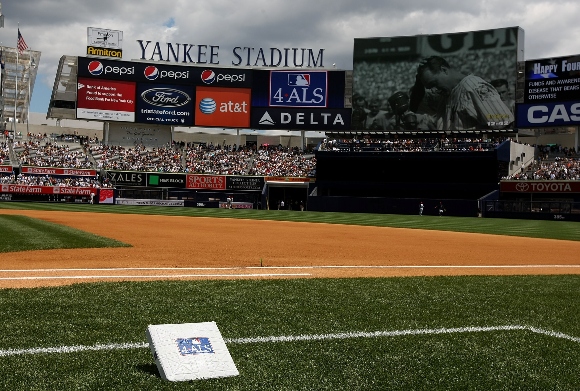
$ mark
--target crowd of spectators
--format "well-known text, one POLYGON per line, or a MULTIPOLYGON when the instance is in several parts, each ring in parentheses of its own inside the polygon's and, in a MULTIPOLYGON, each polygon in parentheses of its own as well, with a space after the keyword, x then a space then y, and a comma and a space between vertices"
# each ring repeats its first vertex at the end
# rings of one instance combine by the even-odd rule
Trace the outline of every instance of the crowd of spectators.
POLYGON ((0 165, 6 164, 6 163, 10 162, 10 158, 9 147, 7 142, 3 142, 1 143, 0 144, 0 165))
MULTIPOLYGON (((205 144, 201 143, 178 143, 158 148, 147 148, 142 145, 128 147, 104 145, 90 139, 85 143, 57 143, 41 135, 36 136, 30 135, 27 141, 15 140, 13 145, 19 165, 26 166, 105 170, 140 171, 178 173, 192 173, 222 175, 241 175, 307 177, 316 175, 316 158, 312 153, 308 154, 296 148, 268 145, 256 147, 205 144)), ((461 151, 491 151, 509 138, 505 137, 489 138, 443 138, 387 139, 355 138, 345 139, 326 139, 318 146, 321 151, 351 152, 366 151, 396 152, 461 151)), ((580 163, 573 149, 551 145, 536 147, 538 159, 510 179, 551 180, 580 180, 580 163)), ((99 182, 94 178, 73 177, 65 178, 22 174, 17 176, 9 175, 0 178, 2 183, 28 184, 51 186, 110 186, 99 182)), ((0 164, 9 161, 10 152, 8 142, 0 143, 0 164)))
POLYGON ((56 143, 44 142, 33 140, 21 141, 19 140, 14 142, 14 150, 21 166, 56 167, 80 169, 88 169, 93 168, 90 159, 81 146, 73 149, 70 145, 66 143, 60 145, 56 143))
POLYGON ((257 156, 254 157, 254 163, 249 172, 250 175, 266 176, 292 176, 303 177, 312 176, 316 168, 316 158, 311 155, 304 155, 297 149, 290 149, 279 147, 261 147, 257 152, 257 156))
POLYGON ((91 187, 95 188, 112 187, 106 183, 104 184, 99 181, 97 177, 61 177, 49 175, 32 175, 22 174, 16 175, 13 173, 9 175, 0 176, 0 184, 10 184, 34 186, 50 186, 73 187, 91 187))
POLYGON ((196 146, 192 145, 184 146, 185 166, 183 172, 204 174, 227 175, 248 175, 254 154, 254 151, 250 148, 237 147, 236 145, 231 146, 209 145, 200 144, 196 146))
POLYGON ((87 152, 96 160, 96 169, 131 171, 179 172, 183 172, 182 167, 182 155, 179 150, 169 147, 164 147, 148 149, 142 145, 129 148, 118 146, 90 145, 87 152))
POLYGON ((348 139, 325 139, 320 145, 319 150, 324 151, 352 152, 363 151, 407 152, 460 151, 464 152, 469 151, 486 151, 493 150, 508 138, 492 138, 488 139, 470 138, 465 138, 461 139, 444 137, 444 138, 393 139, 369 139, 365 138, 361 139, 356 138, 348 139))
POLYGON ((580 161, 572 158, 556 158, 552 161, 543 161, 541 162, 535 161, 520 172, 513 175, 510 179, 517 180, 580 180, 580 161))

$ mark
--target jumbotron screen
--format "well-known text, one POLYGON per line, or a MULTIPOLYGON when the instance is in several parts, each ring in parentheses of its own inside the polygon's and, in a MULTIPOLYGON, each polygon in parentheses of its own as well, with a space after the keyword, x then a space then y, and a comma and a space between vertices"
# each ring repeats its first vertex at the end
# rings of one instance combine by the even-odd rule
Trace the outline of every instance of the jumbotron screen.
POLYGON ((463 131, 467 130, 510 129, 514 127, 515 91, 518 61, 523 60, 523 30, 517 27, 499 29, 443 34, 393 37, 356 38, 354 43, 353 64, 353 129, 378 131, 401 130, 431 131, 436 130, 463 131))

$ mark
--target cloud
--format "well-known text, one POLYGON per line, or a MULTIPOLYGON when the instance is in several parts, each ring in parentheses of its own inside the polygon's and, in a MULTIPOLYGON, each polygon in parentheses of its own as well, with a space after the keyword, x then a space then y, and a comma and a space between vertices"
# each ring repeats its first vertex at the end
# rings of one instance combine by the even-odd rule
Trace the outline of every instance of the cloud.
POLYGON ((42 53, 32 104, 46 110, 55 76, 59 59, 63 55, 85 55, 88 26, 123 31, 124 60, 140 58, 139 39, 161 42, 173 42, 220 46, 220 66, 229 66, 233 58, 226 56, 235 46, 261 48, 301 48, 324 49, 324 64, 330 67, 334 62, 339 69, 352 69, 353 38, 445 33, 519 26, 525 31, 525 55, 527 59, 577 54, 576 39, 580 32, 580 3, 576 1, 516 0, 510 2, 503 0, 489 0, 478 2, 459 2, 455 0, 426 1, 390 0, 291 0, 215 0, 211 2, 135 0, 103 0, 96 2, 73 0, 20 0, 3 2, 2 12, 5 16, 5 27, 0 30, 0 40, 4 46, 15 46, 18 23, 29 47, 42 53))

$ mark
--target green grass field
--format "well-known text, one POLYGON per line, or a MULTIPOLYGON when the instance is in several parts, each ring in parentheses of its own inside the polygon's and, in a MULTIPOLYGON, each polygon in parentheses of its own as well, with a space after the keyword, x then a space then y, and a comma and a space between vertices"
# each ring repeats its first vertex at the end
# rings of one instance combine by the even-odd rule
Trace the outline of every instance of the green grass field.
MULTIPOLYGON (((0 289, 0 361, 0 389, 13 390, 458 390, 580 390, 580 275, 555 276, 526 276, 416 277, 394 278, 191 281, 167 281, 81 284, 54 288, 0 289), (174 383, 161 380, 145 338, 145 329, 151 324, 216 321, 240 374, 230 378, 174 383)), ((580 224, 563 222, 328 213, 191 209, 19 203, 0 203, 0 208, 29 208, 116 213, 164 213, 204 217, 230 217, 402 227, 580 240, 580 224)), ((12 225, 26 226, 18 219, 2 219, 2 234, 12 225)), ((58 239, 60 229, 49 228, 58 239)))

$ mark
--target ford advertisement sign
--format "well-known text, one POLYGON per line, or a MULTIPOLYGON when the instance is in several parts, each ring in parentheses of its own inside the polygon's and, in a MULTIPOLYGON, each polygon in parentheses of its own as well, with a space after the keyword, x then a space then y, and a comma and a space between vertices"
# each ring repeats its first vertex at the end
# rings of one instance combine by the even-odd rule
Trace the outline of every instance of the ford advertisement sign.
POLYGON ((194 90, 193 86, 183 86, 139 83, 137 86, 136 121, 140 123, 149 123, 180 126, 191 126, 193 123, 193 118, 194 90))

